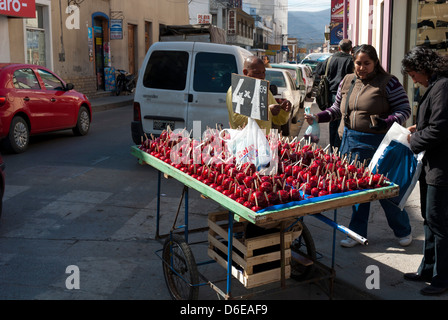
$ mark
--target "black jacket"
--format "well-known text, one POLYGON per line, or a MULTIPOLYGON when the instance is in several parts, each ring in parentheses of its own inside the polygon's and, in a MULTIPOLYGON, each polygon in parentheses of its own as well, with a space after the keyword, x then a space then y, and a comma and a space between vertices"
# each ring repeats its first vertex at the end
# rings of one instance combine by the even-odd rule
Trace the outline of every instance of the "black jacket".
POLYGON ((329 57, 327 60, 316 67, 316 73, 319 75, 324 75, 327 63, 330 60, 329 70, 327 75, 330 85, 330 91, 336 95, 339 84, 346 74, 354 73, 354 64, 353 60, 352 55, 344 52, 338 52, 331 55, 331 61, 329 57))
POLYGON ((426 183, 430 185, 443 186, 448 186, 448 78, 444 77, 440 77, 431 82, 427 90, 421 100, 417 110, 417 120, 416 118, 417 131, 412 135, 410 140, 411 150, 415 153, 419 153, 424 150, 426 150, 423 162, 423 168, 422 177, 426 176, 426 183))

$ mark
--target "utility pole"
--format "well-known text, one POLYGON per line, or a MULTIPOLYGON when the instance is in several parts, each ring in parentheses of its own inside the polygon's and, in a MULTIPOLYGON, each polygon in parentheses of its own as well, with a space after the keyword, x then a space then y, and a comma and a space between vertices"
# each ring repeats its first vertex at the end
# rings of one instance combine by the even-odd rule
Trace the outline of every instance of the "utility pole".
POLYGON ((343 5, 344 5, 343 14, 343 39, 347 39, 348 37, 348 31, 347 33, 348 25, 348 0, 344 0, 343 5))

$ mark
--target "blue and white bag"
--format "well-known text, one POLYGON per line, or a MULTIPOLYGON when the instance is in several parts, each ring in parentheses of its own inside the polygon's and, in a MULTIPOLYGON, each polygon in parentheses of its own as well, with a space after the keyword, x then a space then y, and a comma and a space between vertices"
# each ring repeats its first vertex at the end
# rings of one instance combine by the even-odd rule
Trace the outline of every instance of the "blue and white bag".
POLYGON ((414 188, 417 182, 422 169, 422 161, 425 151, 418 154, 413 153, 407 140, 410 131, 395 122, 383 138, 369 165, 369 169, 374 173, 378 173, 388 177, 388 179, 400 187, 399 196, 389 199, 394 203, 402 210, 405 206, 407 199, 414 188))

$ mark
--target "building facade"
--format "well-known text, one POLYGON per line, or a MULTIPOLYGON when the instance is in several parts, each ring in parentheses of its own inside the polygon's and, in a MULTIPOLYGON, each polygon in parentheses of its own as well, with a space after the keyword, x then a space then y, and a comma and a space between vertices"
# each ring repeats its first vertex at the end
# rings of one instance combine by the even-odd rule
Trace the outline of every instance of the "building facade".
POLYGON ((405 54, 412 48, 416 46, 425 46, 434 50, 443 55, 448 55, 448 2, 437 0, 418 1, 396 0, 350 0, 350 7, 348 27, 348 36, 356 46, 365 43, 373 45, 377 49, 381 63, 385 69, 398 78, 406 90, 412 106, 412 115, 408 122, 409 126, 415 122, 416 110, 419 98, 424 92, 424 88, 413 84, 412 80, 401 75, 401 62, 405 54))
POLYGON ((130 1, 112 0, 71 0, 67 1, 57 0, 31 0, 35 7, 35 18, 17 18, 0 14, 0 33, 1 39, 0 58, 2 62, 16 62, 40 64, 53 70, 68 82, 72 82, 77 90, 86 94, 90 97, 110 94, 114 87, 114 69, 123 69, 137 75, 149 46, 159 40, 159 30, 161 26, 176 24, 189 24, 188 0, 178 0, 174 2, 162 0, 134 0, 130 1))

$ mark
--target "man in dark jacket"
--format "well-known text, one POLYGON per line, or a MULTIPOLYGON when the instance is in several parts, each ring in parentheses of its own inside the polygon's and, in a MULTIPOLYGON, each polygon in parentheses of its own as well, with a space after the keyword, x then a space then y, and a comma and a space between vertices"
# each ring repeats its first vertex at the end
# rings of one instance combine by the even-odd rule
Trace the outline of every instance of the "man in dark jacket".
MULTIPOLYGON (((351 54, 352 46, 352 42, 348 39, 344 39, 339 42, 339 52, 335 53, 329 58, 317 66, 316 71, 317 75, 325 75, 327 64, 328 62, 329 64, 327 76, 330 85, 331 99, 332 103, 334 103, 339 84, 346 75, 354 72, 354 62, 351 54)), ((329 128, 330 146, 339 148, 341 141, 338 134, 338 128, 340 123, 340 119, 329 122, 329 128)))

